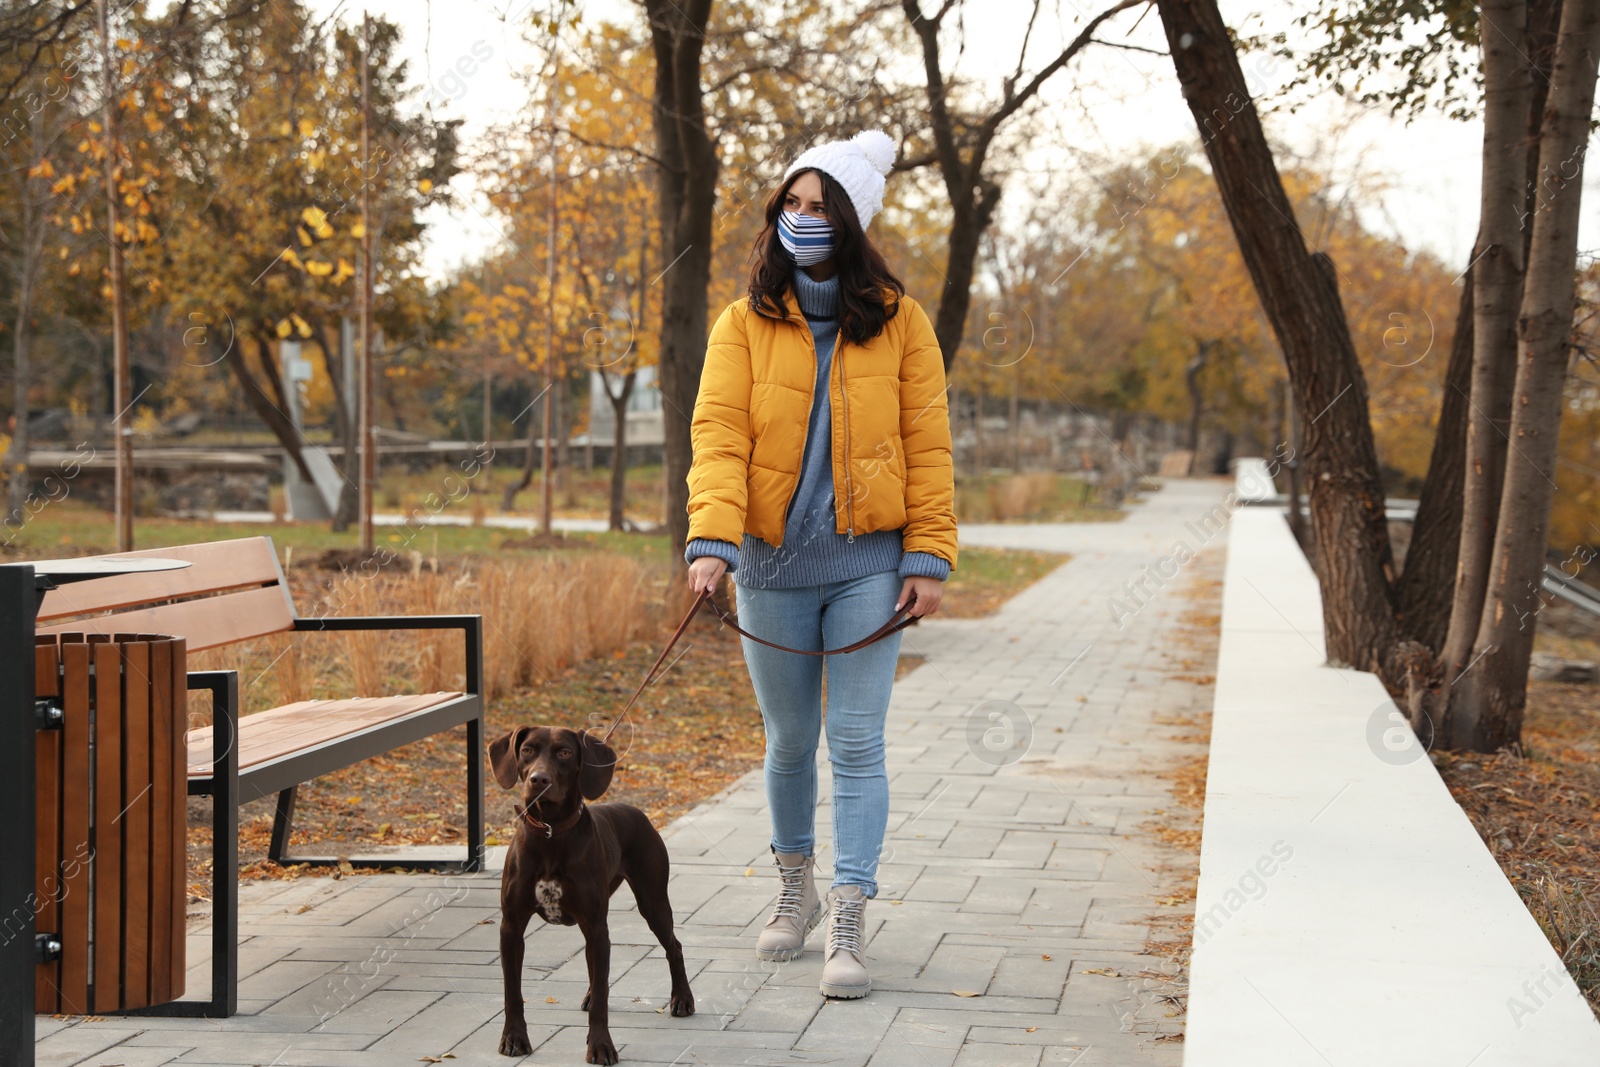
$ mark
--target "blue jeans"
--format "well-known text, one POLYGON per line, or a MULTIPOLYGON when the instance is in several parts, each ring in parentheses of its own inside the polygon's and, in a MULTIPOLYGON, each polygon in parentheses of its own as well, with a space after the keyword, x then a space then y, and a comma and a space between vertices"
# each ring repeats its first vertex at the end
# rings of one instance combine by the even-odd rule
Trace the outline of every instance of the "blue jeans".
MULTIPOLYGON (((832 776, 833 886, 858 885, 866 897, 876 896, 875 878, 888 816, 888 787, 884 751, 884 729, 902 636, 899 632, 849 654, 824 657, 805 656, 768 647, 741 636, 741 643, 766 730, 764 779, 773 828, 772 845, 779 852, 813 855, 817 790, 816 755, 822 723, 822 682, 825 661, 828 681, 826 725, 832 776)), ((818 651, 847 645, 868 636, 890 619, 904 580, 893 569, 828 584, 782 589, 736 588, 739 625, 762 638, 793 648, 818 651)))

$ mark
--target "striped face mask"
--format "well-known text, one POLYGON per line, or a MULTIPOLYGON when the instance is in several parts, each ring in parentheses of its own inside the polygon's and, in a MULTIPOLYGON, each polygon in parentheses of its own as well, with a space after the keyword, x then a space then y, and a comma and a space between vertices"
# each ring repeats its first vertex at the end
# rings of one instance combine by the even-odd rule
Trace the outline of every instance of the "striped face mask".
POLYGON ((797 266, 809 266, 827 259, 833 254, 833 232, 828 220, 816 216, 785 210, 778 219, 778 233, 784 249, 797 266))

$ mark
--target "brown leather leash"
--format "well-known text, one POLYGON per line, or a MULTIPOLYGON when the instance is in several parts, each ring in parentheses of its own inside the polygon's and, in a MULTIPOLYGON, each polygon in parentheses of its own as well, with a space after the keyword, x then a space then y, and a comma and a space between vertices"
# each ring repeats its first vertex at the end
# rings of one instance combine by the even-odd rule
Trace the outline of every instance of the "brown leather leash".
POLYGON ((845 654, 859 649, 918 623, 920 617, 909 614, 910 605, 916 600, 914 591, 906 604, 875 632, 867 637, 837 649, 818 651, 792 649, 758 637, 739 627, 728 614, 710 600, 710 589, 702 589, 673 635, 633 696, 601 739, 602 743, 608 742, 611 735, 621 723, 644 689, 654 678, 657 670, 680 637, 702 603, 709 605, 713 614, 724 624, 745 637, 767 646, 801 655, 822 656, 845 654))

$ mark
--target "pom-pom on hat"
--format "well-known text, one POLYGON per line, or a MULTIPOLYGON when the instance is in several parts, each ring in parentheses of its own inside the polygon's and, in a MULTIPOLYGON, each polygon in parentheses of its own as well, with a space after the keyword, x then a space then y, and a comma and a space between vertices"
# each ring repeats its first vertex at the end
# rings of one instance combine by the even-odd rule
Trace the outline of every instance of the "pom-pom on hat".
POLYGON ((882 207, 886 176, 892 167, 895 156, 895 144, 889 136, 879 130, 865 130, 846 141, 828 142, 805 150, 784 173, 785 182, 797 171, 812 168, 822 171, 839 184, 848 196, 857 214, 861 226, 864 230, 882 207))

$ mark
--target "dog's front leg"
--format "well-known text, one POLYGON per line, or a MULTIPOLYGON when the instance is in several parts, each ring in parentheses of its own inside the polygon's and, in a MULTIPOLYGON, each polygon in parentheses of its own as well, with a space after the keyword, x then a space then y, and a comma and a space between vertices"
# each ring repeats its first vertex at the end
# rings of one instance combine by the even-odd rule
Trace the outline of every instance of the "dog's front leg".
POLYGON ((514 911, 503 905, 500 927, 500 943, 505 1003, 505 1019, 499 1049, 501 1055, 521 1057, 528 1055, 532 1050, 526 1026, 522 986, 522 969, 525 952, 525 931, 532 915, 523 911, 514 911))
POLYGON ((586 1062, 595 1064, 610 1065, 618 1063, 618 1054, 609 1033, 608 1022, 610 940, 606 913, 602 910, 599 915, 580 925, 585 938, 585 950, 590 982, 589 1005, 589 1026, 586 1062))

